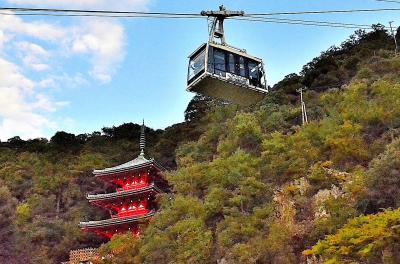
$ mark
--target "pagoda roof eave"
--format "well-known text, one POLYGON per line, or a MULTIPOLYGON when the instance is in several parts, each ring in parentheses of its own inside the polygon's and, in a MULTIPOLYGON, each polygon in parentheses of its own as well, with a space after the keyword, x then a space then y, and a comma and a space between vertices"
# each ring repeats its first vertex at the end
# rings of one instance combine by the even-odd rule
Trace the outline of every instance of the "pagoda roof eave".
POLYGON ((146 159, 144 156, 140 155, 135 159, 120 165, 112 167, 99 170, 93 170, 93 174, 97 177, 105 176, 116 173, 121 172, 140 169, 152 166, 156 167, 159 171, 165 171, 165 168, 158 163, 152 158, 153 159, 146 159))
POLYGON ((129 190, 127 191, 116 192, 104 194, 98 194, 90 195, 92 194, 87 194, 87 198, 90 202, 97 201, 110 200, 116 198, 121 198, 133 195, 134 194, 139 194, 151 191, 155 191, 161 194, 162 190, 157 187, 157 186, 153 183, 148 186, 140 189, 129 190))
POLYGON ((119 218, 114 218, 103 220, 95 221, 81 222, 79 223, 79 227, 84 229, 87 228, 97 228, 106 227, 124 224, 129 223, 137 222, 141 220, 144 220, 153 216, 154 216, 155 212, 154 210, 153 210, 148 213, 144 215, 135 216, 131 217, 119 218))

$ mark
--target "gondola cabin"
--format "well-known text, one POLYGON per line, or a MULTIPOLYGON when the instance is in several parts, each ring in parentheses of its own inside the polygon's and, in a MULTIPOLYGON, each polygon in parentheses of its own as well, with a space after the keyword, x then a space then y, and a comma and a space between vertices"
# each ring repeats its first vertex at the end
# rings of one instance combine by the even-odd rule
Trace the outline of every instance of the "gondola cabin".
POLYGON ((267 92, 262 60, 258 58, 248 55, 244 50, 240 50, 229 46, 212 43, 205 43, 189 56, 189 61, 187 85, 187 90, 211 97, 225 100, 245 106, 253 104, 263 99, 267 92))

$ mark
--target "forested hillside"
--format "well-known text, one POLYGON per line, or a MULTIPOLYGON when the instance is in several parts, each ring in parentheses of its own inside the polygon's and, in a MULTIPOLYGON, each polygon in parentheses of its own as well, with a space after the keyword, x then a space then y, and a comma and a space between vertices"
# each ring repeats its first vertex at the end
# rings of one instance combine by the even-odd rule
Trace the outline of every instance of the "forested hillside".
MULTIPOLYGON (((105 242, 94 235, 84 233, 77 227, 80 221, 92 219, 103 219, 109 217, 108 213, 89 205, 85 197, 87 192, 102 192, 113 189, 95 180, 91 172, 95 168, 101 168, 125 162, 137 156, 139 152, 139 138, 141 125, 129 123, 117 127, 103 128, 101 132, 95 132, 91 134, 75 135, 63 132, 56 133, 50 140, 44 139, 37 139, 24 141, 17 137, 1 143, 0 152, 0 212, 3 217, 0 221, 0 260, 5 256, 15 259, 15 263, 59 263, 68 259, 69 249, 83 248, 92 246, 96 247, 105 242)), ((180 142, 192 140, 196 140, 200 134, 195 125, 197 120, 174 125, 162 131, 146 128, 147 146, 147 153, 158 160, 166 167, 171 170, 176 168, 174 151, 180 142)), ((200 117, 202 109, 198 109, 195 114, 200 117)))
MULTIPOLYGON (((395 57, 393 40, 382 26, 377 25, 372 32, 358 31, 339 47, 333 47, 306 65, 300 73, 289 75, 275 86, 264 101, 253 107, 244 109, 198 96, 193 99, 186 111, 186 122, 161 130, 147 129, 148 155, 157 159, 169 169, 167 177, 173 188, 173 194, 158 196, 161 208, 139 239, 127 235, 117 236, 100 248, 103 255, 113 257, 104 259, 103 263, 263 263, 269 264, 305 263, 306 259, 315 263, 400 263, 400 185, 400 57, 395 57), (308 86, 305 96, 310 123, 303 126, 296 88, 308 86)), ((108 189, 93 179, 90 170, 124 162, 138 154, 139 124, 124 124, 87 135, 76 135, 60 132, 48 141, 44 139, 24 141, 16 137, 0 144, 0 211, 3 216, 0 221, 0 256, 13 256, 16 263, 56 263, 66 259, 69 249, 97 246, 104 242, 91 235, 81 232, 76 224, 83 219, 102 219, 104 213, 88 205, 84 193, 108 189)))

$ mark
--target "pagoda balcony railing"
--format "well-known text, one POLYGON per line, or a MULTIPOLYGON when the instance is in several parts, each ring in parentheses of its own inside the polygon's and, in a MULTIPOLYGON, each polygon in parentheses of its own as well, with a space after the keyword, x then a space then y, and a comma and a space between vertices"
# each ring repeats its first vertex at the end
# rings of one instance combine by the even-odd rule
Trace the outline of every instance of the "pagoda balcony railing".
POLYGON ((161 193, 162 191, 153 183, 139 189, 125 190, 125 191, 109 193, 99 194, 87 194, 87 199, 90 200, 98 200, 114 198, 119 197, 123 197, 130 196, 130 195, 142 193, 146 191, 150 191, 154 190, 157 192, 161 193))
POLYGON ((118 218, 124 218, 134 216, 145 215, 150 212, 149 211, 147 208, 142 208, 144 209, 133 210, 129 210, 122 212, 118 212, 120 213, 111 216, 113 219, 118 218))
POLYGON ((117 192, 129 191, 130 190, 135 190, 147 187, 150 185, 148 182, 144 182, 142 183, 137 183, 125 185, 123 187, 119 188, 116 189, 117 192))

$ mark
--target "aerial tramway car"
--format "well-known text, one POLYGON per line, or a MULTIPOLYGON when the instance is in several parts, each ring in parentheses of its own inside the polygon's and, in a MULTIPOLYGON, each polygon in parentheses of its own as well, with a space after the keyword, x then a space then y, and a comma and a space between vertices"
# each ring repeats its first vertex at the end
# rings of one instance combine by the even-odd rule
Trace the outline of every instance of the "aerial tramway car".
POLYGON ((245 106, 253 104, 263 99, 268 91, 266 83, 266 78, 262 60, 256 57, 247 54, 246 50, 233 47, 226 44, 225 40, 223 24, 225 18, 244 15, 244 11, 226 11, 222 5, 219 11, 204 11, 200 14, 208 16, 211 21, 209 28, 209 41, 203 44, 189 56, 189 61, 187 85, 187 90, 211 97, 225 100, 245 106))

